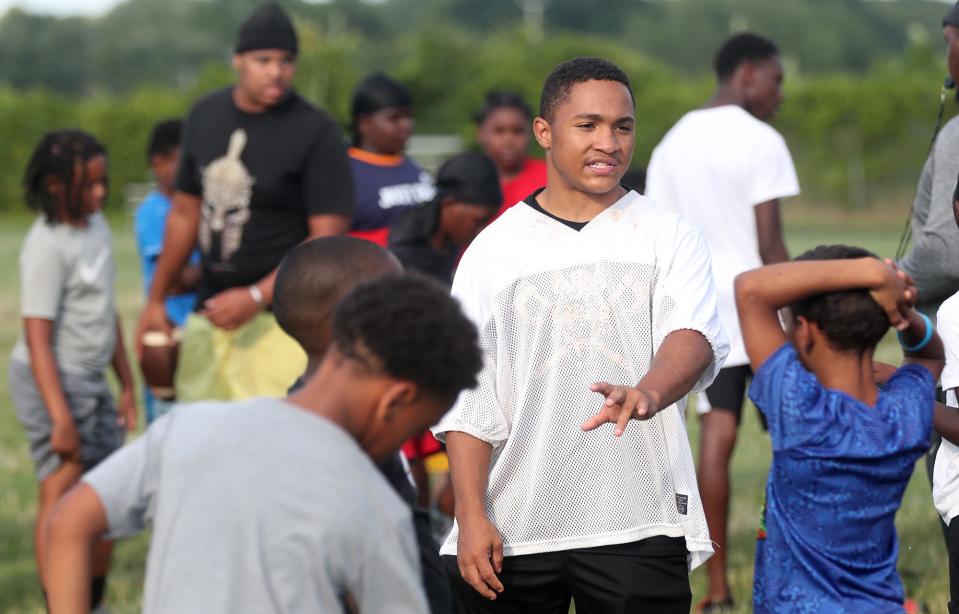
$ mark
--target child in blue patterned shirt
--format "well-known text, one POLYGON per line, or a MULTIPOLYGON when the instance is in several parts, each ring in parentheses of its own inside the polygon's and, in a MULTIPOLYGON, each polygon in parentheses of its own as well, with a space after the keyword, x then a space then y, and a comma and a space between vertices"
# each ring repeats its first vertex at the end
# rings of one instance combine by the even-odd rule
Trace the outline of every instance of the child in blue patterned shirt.
POLYGON ((898 543, 894 520, 915 463, 928 448, 937 380, 944 361, 943 346, 929 319, 911 308, 917 296, 908 276, 864 250, 843 246, 822 246, 800 256, 797 261, 764 267, 743 273, 736 280, 736 299, 747 352, 755 375, 749 394, 768 422, 773 454, 766 491, 763 527, 757 546, 753 596, 755 612, 854 613, 903 612, 904 591, 896 569, 898 543), (905 363, 879 388, 875 382, 873 352, 891 324, 898 330, 905 363))

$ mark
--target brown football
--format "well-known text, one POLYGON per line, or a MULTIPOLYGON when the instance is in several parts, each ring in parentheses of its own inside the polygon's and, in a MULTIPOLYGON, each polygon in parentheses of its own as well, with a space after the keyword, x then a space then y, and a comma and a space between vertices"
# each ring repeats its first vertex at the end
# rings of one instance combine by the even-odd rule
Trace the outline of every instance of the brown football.
POLYGON ((174 387, 174 375, 176 367, 179 344, 179 329, 174 329, 173 334, 169 335, 160 331, 147 331, 142 338, 143 350, 140 365, 141 371, 145 382, 155 397, 162 399, 171 399, 175 398, 174 387))

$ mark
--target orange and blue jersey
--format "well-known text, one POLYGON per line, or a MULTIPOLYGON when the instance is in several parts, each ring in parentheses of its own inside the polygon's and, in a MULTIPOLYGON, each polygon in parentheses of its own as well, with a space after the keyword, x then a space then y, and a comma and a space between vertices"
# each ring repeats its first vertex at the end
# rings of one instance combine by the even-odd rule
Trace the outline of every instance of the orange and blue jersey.
POLYGON ((350 234, 376 243, 385 247, 388 239, 390 226, 406 211, 431 200, 436 193, 431 176, 408 157, 381 155, 350 147, 349 156, 354 184, 356 203, 350 234))

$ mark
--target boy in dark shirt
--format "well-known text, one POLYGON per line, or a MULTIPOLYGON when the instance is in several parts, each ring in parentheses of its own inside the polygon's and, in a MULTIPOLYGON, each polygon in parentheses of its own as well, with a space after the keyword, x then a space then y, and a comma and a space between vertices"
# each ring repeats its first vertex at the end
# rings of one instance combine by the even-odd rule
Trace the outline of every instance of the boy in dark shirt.
POLYGON ((431 176, 404 153, 413 130, 412 97, 405 86, 385 75, 377 73, 365 78, 357 87, 352 96, 352 146, 349 150, 350 166, 356 191, 356 204, 350 234, 386 247, 390 226, 405 212, 433 198, 434 188, 431 176))
POLYGON ((194 104, 186 119, 181 160, 164 241, 136 338, 148 331, 171 332, 163 303, 194 247, 199 246, 202 257, 196 310, 185 322, 176 383, 178 401, 229 400, 281 395, 290 380, 302 370, 304 358, 295 343, 280 333, 270 312, 276 267, 289 250, 308 238, 341 234, 348 229, 354 205, 353 187, 342 133, 333 117, 304 100, 292 87, 298 49, 297 37, 291 20, 276 2, 263 2, 240 27, 233 56, 236 83, 206 95, 194 104))
POLYGON ((419 271, 432 277, 448 286, 452 284, 453 271, 458 257, 494 214, 503 198, 496 169, 489 157, 477 152, 464 152, 451 157, 439 169, 436 182, 436 194, 432 200, 420 207, 408 212, 394 224, 389 237, 389 247, 406 269, 419 271))
MULTIPOLYGON (((333 237, 313 240, 296 247, 282 261, 276 277, 274 299, 274 313, 280 327, 303 347, 308 359, 306 371, 289 390, 291 394, 313 375, 329 348, 333 311, 339 301, 361 283, 378 276, 401 272, 401 266, 389 252, 372 242, 352 237, 333 237)), ((424 585, 431 610, 435 614, 450 612, 451 604, 448 582, 438 555, 438 545, 432 540, 428 513, 415 506, 416 493, 400 454, 395 454, 377 465, 390 484, 413 511, 414 528, 418 545, 424 585)))

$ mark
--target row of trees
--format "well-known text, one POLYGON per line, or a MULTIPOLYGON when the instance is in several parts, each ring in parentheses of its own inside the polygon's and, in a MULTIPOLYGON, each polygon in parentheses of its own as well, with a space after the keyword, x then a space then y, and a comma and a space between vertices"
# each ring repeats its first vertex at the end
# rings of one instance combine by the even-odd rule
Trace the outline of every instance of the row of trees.
MULTIPOLYGON (((702 104, 713 88, 713 79, 705 74, 684 75, 609 37, 568 33, 539 37, 520 24, 486 33, 471 32, 451 25, 402 35, 386 53, 349 28, 303 20, 299 22, 302 52, 298 62, 297 87, 306 97, 329 110, 347 127, 351 88, 373 68, 383 69, 408 84, 413 92, 418 133, 459 133, 470 144, 473 138, 472 119, 487 89, 516 89, 535 105, 543 79, 556 63, 577 55, 597 55, 611 59, 626 70, 634 83, 638 120, 635 165, 644 165, 657 141, 683 113, 702 104)), ((876 200, 901 200, 914 189, 935 117, 944 65, 937 45, 916 45, 897 59, 875 63, 871 69, 859 75, 799 75, 787 65, 786 102, 774 123, 788 141, 797 162, 805 198, 857 207, 876 200)), ((44 130, 75 125, 97 134, 110 147, 111 181, 116 188, 148 179, 144 150, 150 127, 159 119, 183 114, 199 94, 232 81, 226 57, 206 64, 189 87, 143 86, 122 94, 102 92, 79 98, 43 89, 0 88, 0 210, 22 207, 20 177, 30 151, 44 130)), ((123 189, 115 189, 110 199, 115 207, 123 201, 123 189)), ((956 112, 950 99, 946 117, 956 112)))
MULTIPOLYGON (((415 36, 444 35, 450 30, 478 34, 522 26, 530 36, 551 36, 564 32, 610 37, 629 49, 649 56, 687 76, 704 74, 717 46, 732 30, 752 29, 776 39, 794 66, 805 73, 864 72, 878 61, 899 55, 917 43, 939 38, 939 23, 947 6, 936 0, 792 0, 788 2, 764 0, 604 0, 601 9, 588 10, 581 0, 334 0, 319 3, 302 0, 280 0, 297 19, 355 35, 362 40, 363 54, 373 58, 390 58, 411 32, 415 36)), ((102 17, 63 19, 11 10, 0 19, 0 82, 19 88, 40 86, 72 95, 102 91, 121 92, 148 85, 182 88, 193 86, 204 63, 224 60, 233 44, 237 26, 258 0, 127 0, 102 17)))

